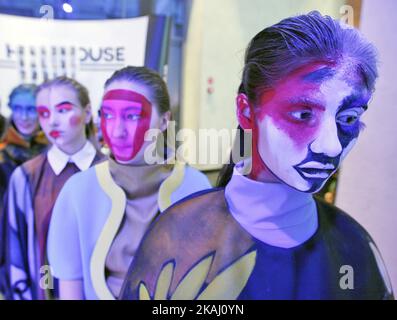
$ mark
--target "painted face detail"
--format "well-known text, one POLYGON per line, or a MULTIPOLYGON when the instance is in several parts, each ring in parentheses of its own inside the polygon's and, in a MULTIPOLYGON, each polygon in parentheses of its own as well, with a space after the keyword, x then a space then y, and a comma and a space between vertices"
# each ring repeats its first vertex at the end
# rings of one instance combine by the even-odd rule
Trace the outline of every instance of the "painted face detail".
POLYGON ((144 142, 144 137, 146 132, 150 127, 152 109, 152 105, 146 97, 134 91, 122 89, 115 89, 107 92, 103 98, 101 110, 101 127, 105 141, 109 146, 116 160, 125 162, 133 159, 141 149, 144 142))
POLYGON ((46 88, 40 91, 37 96, 37 110, 41 127, 49 140, 63 150, 73 149, 74 144, 81 144, 82 139, 85 139, 85 113, 79 102, 76 92, 72 89, 66 86, 56 86, 54 87, 46 88))
POLYGON ((32 135, 38 128, 39 123, 38 122, 35 102, 35 98, 32 94, 28 93, 19 93, 13 97, 10 106, 12 110, 12 118, 15 125, 18 131, 22 134, 28 136, 32 135))
POLYGON ((343 159, 353 147, 359 135, 361 122, 360 117, 367 108, 367 104, 370 96, 361 81, 348 76, 341 70, 327 66, 313 65, 300 69, 284 79, 272 90, 263 94, 256 112, 257 151, 265 167, 280 180, 298 190, 306 192, 317 192, 338 168, 343 159))

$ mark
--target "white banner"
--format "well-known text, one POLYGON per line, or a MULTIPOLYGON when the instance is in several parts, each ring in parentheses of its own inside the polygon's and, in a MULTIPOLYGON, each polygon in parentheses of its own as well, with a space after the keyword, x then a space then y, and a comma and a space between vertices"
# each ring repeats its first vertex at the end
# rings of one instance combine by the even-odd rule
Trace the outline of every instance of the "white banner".
POLYGON ((8 95, 14 87, 22 83, 32 83, 39 84, 45 79, 50 79, 60 75, 66 75, 76 79, 89 89, 94 116, 98 109, 103 90, 104 81, 116 70, 128 65, 144 65, 146 52, 150 17, 147 16, 129 19, 115 20, 93 20, 85 21, 51 20, 0 15, 0 83, 1 113, 7 116, 11 113, 8 107, 8 95))

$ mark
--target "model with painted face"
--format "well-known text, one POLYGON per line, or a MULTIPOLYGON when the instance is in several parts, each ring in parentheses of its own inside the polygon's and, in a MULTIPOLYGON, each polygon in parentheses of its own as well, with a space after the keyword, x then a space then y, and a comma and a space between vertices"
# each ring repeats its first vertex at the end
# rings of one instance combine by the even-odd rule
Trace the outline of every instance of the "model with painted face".
POLYGON ((314 198, 311 193, 318 191, 337 168, 356 142, 362 125, 360 120, 373 91, 377 73, 375 49, 355 29, 345 28, 337 21, 313 11, 309 14, 288 18, 259 32, 251 41, 246 52, 242 83, 235 101, 240 129, 252 132, 252 156, 242 162, 228 165, 220 178, 220 188, 190 197, 169 209, 148 232, 130 268, 121 297, 125 299, 389 299, 393 297, 387 273, 377 248, 368 234, 359 224, 341 210, 314 198), (354 282, 340 280, 347 265, 354 270, 354 282))
MULTIPOLYGON (((10 122, 4 136, 1 141, 0 146, 0 194, 3 195, 7 187, 10 176, 13 170, 24 162, 32 158, 41 152, 46 148, 47 141, 42 131, 40 130, 36 108, 36 85, 23 84, 18 86, 11 91, 9 98, 9 106, 12 112, 10 122)), ((2 207, 2 199, 0 199, 0 212, 2 207)))
MULTIPOLYGON (((4 265, 5 261, 3 234, 6 223, 3 209, 4 203, 4 195, 7 189, 12 172, 20 165, 44 151, 47 146, 47 140, 44 134, 39 127, 35 98, 36 98, 36 85, 22 84, 13 89, 9 97, 9 106, 12 112, 10 121, 8 125, 4 127, 5 131, 3 139, 2 127, 0 130, 0 223, 0 244, 0 266, 4 265)), ((0 292, 2 292, 2 281, 0 278, 0 292)))
MULTIPOLYGON (((145 135, 149 129, 157 129, 160 133, 166 130, 170 116, 170 105, 168 91, 165 83, 159 74, 145 67, 126 67, 114 73, 106 82, 100 112, 102 133, 105 141, 110 150, 110 159, 81 174, 75 176, 67 182, 56 203, 49 233, 49 260, 56 278, 60 279, 60 299, 114 299, 118 297, 130 262, 134 259, 135 253, 146 230, 158 214, 177 201, 197 191, 210 188, 207 178, 200 172, 181 163, 148 165, 145 161, 145 150, 153 141, 145 141, 145 135)), ((159 156, 164 152, 158 150, 159 156)))
POLYGON ((159 129, 164 132, 170 118, 170 111, 166 111, 161 115, 148 99, 150 93, 148 89, 136 82, 121 79, 110 83, 106 88, 101 107, 101 127, 104 137, 105 142, 109 146, 114 157, 119 163, 144 164, 144 151, 149 142, 145 143, 144 138, 145 133, 150 129, 159 129))
MULTIPOLYGON (((6 256, 4 269, 6 281, 6 298, 11 299, 45 299, 54 295, 53 286, 47 288, 40 285, 43 270, 47 264, 47 257, 46 248, 48 228, 56 198, 66 181, 77 172, 85 170, 102 159, 103 155, 96 150, 94 146, 89 140, 93 136, 89 96, 87 89, 75 80, 65 77, 60 77, 43 83, 37 90, 36 104, 40 124, 45 134, 52 145, 48 150, 20 166, 15 170, 11 177, 8 192, 5 198, 6 230, 5 240, 6 248, 5 252, 6 256)), ((46 275, 50 277, 49 268, 46 275)))
POLYGON ((352 148, 357 140, 362 125, 360 118, 366 109, 371 93, 371 88, 367 88, 361 76, 357 74, 351 65, 354 62, 347 60, 334 63, 313 62, 299 68, 290 74, 280 79, 276 87, 265 90, 259 94, 258 101, 250 101, 244 93, 240 93, 237 98, 238 118, 243 129, 252 129, 254 139, 253 170, 249 178, 265 182, 282 182, 300 191, 307 192, 317 192, 338 168, 341 162, 352 148))

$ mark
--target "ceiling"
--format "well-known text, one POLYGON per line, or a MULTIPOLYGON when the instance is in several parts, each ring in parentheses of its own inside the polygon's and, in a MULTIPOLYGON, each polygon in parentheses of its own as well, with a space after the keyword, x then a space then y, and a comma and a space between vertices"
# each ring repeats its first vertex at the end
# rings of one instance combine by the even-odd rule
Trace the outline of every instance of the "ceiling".
POLYGON ((0 0, 0 13, 36 17, 41 17, 40 8, 45 5, 50 5, 53 9, 55 19, 108 19, 134 17, 151 13, 173 15, 177 12, 173 11, 185 0, 17 0, 0 0), (73 13, 66 13, 62 8, 63 2, 68 2, 73 8, 73 13))

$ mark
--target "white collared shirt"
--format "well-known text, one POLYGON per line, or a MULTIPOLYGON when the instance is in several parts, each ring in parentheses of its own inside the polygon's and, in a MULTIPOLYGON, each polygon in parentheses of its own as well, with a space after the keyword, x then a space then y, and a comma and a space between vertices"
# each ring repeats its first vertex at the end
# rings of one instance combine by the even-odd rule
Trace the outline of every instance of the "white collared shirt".
POLYGON ((96 155, 96 151, 94 147, 91 142, 87 140, 87 141, 83 148, 74 154, 73 155, 69 155, 65 153, 56 146, 54 144, 47 153, 47 158, 50 165, 54 172, 57 176, 61 173, 69 162, 73 163, 82 171, 88 169, 91 165, 96 155))

